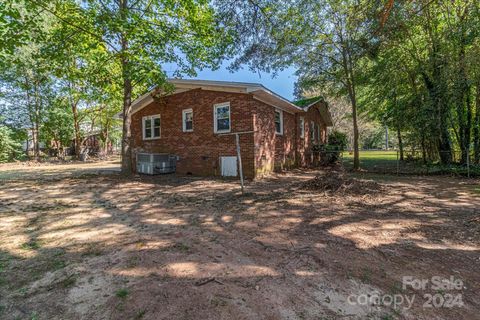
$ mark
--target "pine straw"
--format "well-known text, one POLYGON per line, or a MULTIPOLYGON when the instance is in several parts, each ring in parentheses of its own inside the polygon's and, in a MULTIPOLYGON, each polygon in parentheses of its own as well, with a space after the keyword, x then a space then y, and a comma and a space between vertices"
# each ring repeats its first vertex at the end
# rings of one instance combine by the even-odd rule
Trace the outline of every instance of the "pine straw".
POLYGON ((374 181, 347 177, 345 173, 341 171, 331 171, 324 174, 318 175, 302 184, 301 189, 310 190, 331 194, 350 195, 354 196, 375 195, 381 193, 382 189, 383 189, 381 185, 374 181))

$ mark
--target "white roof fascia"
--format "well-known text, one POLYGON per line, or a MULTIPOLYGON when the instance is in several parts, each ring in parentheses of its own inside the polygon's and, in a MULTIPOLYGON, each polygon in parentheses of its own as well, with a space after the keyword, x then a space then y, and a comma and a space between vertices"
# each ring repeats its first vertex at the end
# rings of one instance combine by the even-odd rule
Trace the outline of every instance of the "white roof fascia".
MULTIPOLYGON (((176 79, 169 79, 168 82, 172 83, 175 87, 175 91, 166 96, 191 90, 198 89, 214 91, 252 94, 255 99, 272 106, 277 107, 287 112, 292 113, 304 112, 304 109, 299 107, 277 94, 269 90, 260 84, 251 83, 220 81, 200 80, 176 79)), ((135 113, 142 109, 149 104, 154 101, 152 94, 156 91, 153 89, 133 101, 132 106, 131 114, 135 113)))

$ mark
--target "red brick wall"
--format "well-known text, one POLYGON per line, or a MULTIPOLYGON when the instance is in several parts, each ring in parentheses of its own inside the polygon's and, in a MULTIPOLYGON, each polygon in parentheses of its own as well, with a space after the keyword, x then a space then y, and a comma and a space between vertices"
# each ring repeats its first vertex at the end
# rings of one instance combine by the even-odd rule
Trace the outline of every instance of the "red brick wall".
POLYGON ((254 121, 256 130, 255 139, 255 148, 256 152, 255 157, 256 171, 258 175, 267 174, 274 170, 290 168, 295 166, 295 156, 296 148, 295 144, 296 128, 295 115, 287 112, 283 110, 283 135, 275 134, 275 107, 264 104, 259 104, 256 109, 255 121, 254 121))
POLYGON ((298 127, 299 129, 300 117, 304 116, 305 122, 305 134, 304 138, 300 138, 300 132, 298 132, 297 138, 297 162, 299 166, 308 166, 313 164, 315 160, 312 155, 311 149, 314 144, 322 143, 326 143, 326 132, 327 128, 321 116, 320 112, 318 108, 324 107, 323 102, 321 102, 309 108, 307 112, 301 113, 296 115, 298 127), (311 121, 313 121, 320 126, 320 141, 311 141, 311 121))
POLYGON ((255 146, 255 162, 256 176, 266 174, 272 171, 274 167, 276 143, 275 138, 274 109, 272 106, 261 103, 257 103, 255 110, 254 120, 255 134, 254 140, 255 146))
POLYGON ((311 165, 313 161, 310 150, 313 144, 310 140, 310 121, 314 121, 321 126, 322 142, 325 142, 326 129, 317 106, 313 106, 306 112, 293 114, 283 111, 283 135, 275 134, 274 107, 254 99, 251 95, 246 94, 209 91, 198 89, 165 97, 154 102, 132 115, 132 134, 134 154, 141 152, 149 152, 166 153, 178 155, 180 159, 177 163, 177 172, 184 174, 189 173, 196 175, 221 175, 219 159, 222 156, 236 156, 235 135, 222 136, 214 133, 214 104, 226 102, 230 102, 231 118, 231 132, 254 131, 256 133, 240 135, 240 142, 244 175, 248 178, 253 178, 259 175, 266 174, 276 169, 287 169, 298 165, 303 166, 311 165), (161 114, 161 138, 153 140, 143 140, 142 133, 142 116, 161 114), (182 113, 183 109, 193 109, 193 132, 182 132, 182 113), (305 116, 305 139, 300 138, 299 126, 300 116, 305 116))
MULTIPOLYGON (((225 102, 230 102, 231 121, 231 132, 253 131, 253 110, 255 105, 259 103, 250 96, 245 94, 208 91, 198 89, 165 97, 152 103, 132 115, 132 134, 134 154, 141 152, 149 152, 168 153, 177 155, 181 158, 177 163, 177 172, 182 174, 189 173, 196 175, 220 175, 219 156, 236 156, 235 135, 223 136, 214 133, 214 104, 225 102), (142 116, 161 114, 161 138, 154 140, 143 140, 142 133, 142 116), (182 113, 183 109, 193 109, 193 132, 182 132, 182 113)), ((248 178, 254 178, 254 134, 245 134, 240 136, 240 142, 244 175, 248 178)))
POLYGON ((295 166, 295 151, 296 147, 295 143, 296 135, 296 118, 294 114, 291 114, 284 111, 283 114, 283 135, 275 134, 275 169, 280 170, 291 168, 295 166))

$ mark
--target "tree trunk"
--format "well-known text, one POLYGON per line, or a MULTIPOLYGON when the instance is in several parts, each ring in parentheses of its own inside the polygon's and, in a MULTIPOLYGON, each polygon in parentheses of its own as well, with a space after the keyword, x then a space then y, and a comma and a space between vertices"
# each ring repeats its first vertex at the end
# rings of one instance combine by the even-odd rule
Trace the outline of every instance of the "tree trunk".
POLYGON ((398 125, 397 128, 397 134, 399 149, 399 157, 400 161, 404 161, 404 156, 403 143, 401 133, 400 127, 398 125))
MULTIPOLYGON (((131 107, 132 83, 129 65, 130 63, 128 56, 128 42, 126 33, 122 32, 120 41, 121 43, 121 60, 123 84, 123 119, 122 142, 122 162, 121 169, 123 174, 128 175, 132 174, 132 163, 131 140, 131 132, 130 128, 131 122, 131 107)), ((122 17, 126 18, 126 10, 128 10, 128 0, 122 0, 120 3, 120 12, 122 17)))
POLYGON ((75 134, 74 141, 75 155, 78 160, 80 158, 81 148, 81 141, 80 128, 79 123, 78 110, 76 102, 72 102, 71 108, 72 110, 74 125, 74 136, 75 134))
MULTIPOLYGON (((32 144, 33 158, 36 159, 35 154, 35 148, 37 139, 36 138, 35 126, 33 124, 35 123, 33 120, 32 125, 31 131, 32 137, 32 144)), ((27 144, 27 149, 28 149, 28 145, 27 144)), ((28 150, 27 151, 28 154, 28 150)))
POLYGON ((357 116, 357 104, 355 95, 354 94, 352 98, 351 96, 352 110, 353 130, 354 136, 353 134, 354 141, 353 145, 354 149, 354 158, 353 169, 357 171, 360 167, 359 152, 359 134, 357 116))
MULTIPOLYGON (((29 89, 29 82, 27 77, 25 77, 25 90, 27 105, 29 121, 30 121, 31 129, 30 127, 32 138, 32 146, 36 145, 35 144, 35 137, 34 126, 33 124, 35 123, 34 114, 32 107, 31 97, 29 89)), ((29 140, 27 136, 27 142, 26 151, 27 157, 30 157, 29 150, 30 152, 30 138, 29 140)))
POLYGON ((105 156, 109 154, 109 134, 108 125, 104 128, 103 133, 103 138, 104 144, 103 148, 104 150, 104 154, 105 156))
POLYGON ((34 159, 38 161, 40 157, 40 147, 39 138, 40 116, 40 105, 38 89, 38 83, 35 83, 34 87, 35 89, 35 94, 34 113, 35 111, 34 118, 34 159))
POLYGON ((357 170, 360 168, 359 151, 359 135, 357 115, 357 107, 356 92, 354 82, 354 77, 352 68, 352 64, 348 50, 347 44, 343 42, 342 47, 342 65, 344 73, 345 78, 344 83, 346 87, 349 97, 351 103, 352 111, 353 133, 353 148, 354 153, 353 170, 357 170))
POLYGON ((462 29, 462 34, 459 46, 460 48, 458 58, 459 62, 458 75, 456 90, 456 102, 457 106, 456 109, 458 125, 459 126, 458 130, 459 144, 461 151, 461 164, 467 164, 467 155, 470 143, 471 136, 472 112, 471 108, 470 89, 466 72, 465 59, 465 48, 466 44, 465 33, 462 29))
POLYGON ((436 63, 434 63, 434 68, 433 77, 431 78, 425 73, 421 73, 426 86, 429 96, 434 108, 436 115, 435 119, 436 123, 436 129, 433 133, 436 137, 436 144, 441 163, 446 164, 451 163, 452 159, 452 150, 450 134, 448 128, 448 116, 449 112, 444 95, 446 91, 445 85, 446 85, 441 77, 441 67, 436 63))
POLYGON ((475 163, 479 164, 480 162, 480 81, 476 86, 475 112, 475 117, 473 129, 474 141, 474 159, 475 163))
POLYGON ((423 164, 426 164, 427 162, 427 154, 425 142, 425 136, 426 135, 422 134, 421 143, 422 154, 422 158, 423 164))
POLYGON ((472 116, 471 93, 471 88, 469 85, 468 88, 466 102, 466 126, 464 135, 465 137, 465 149, 462 153, 462 155, 465 154, 465 162, 463 162, 463 158, 461 162, 466 164, 469 156, 471 139, 472 120, 472 116))

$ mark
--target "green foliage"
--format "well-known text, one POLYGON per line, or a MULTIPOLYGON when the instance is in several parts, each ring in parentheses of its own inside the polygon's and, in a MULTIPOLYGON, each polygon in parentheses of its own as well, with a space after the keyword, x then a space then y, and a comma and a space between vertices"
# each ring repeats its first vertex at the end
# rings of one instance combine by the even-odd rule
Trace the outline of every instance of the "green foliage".
MULTIPOLYGON (((406 2, 393 7, 385 25, 377 31, 382 40, 375 55, 364 59, 364 67, 362 71, 362 85, 359 91, 364 110, 371 118, 387 125, 401 136, 408 137, 405 147, 409 149, 421 149, 425 158, 440 159, 444 164, 452 161, 453 149, 466 150, 471 142, 471 134, 480 135, 475 129, 480 124, 472 122, 475 97, 473 87, 480 85, 478 71, 479 59, 478 42, 480 17, 478 3, 471 1, 453 1, 449 2, 432 2, 419 9, 416 3, 406 2)), ((466 152, 463 152, 461 162, 465 162, 466 152)))
POLYGON ((3 91, 0 100, 0 112, 18 127, 33 128, 39 131, 41 139, 48 145, 51 139, 67 142, 73 134, 67 127, 72 126, 76 144, 80 144, 84 135, 92 131, 100 131, 103 144, 107 145, 112 138, 118 140, 118 123, 112 116, 128 107, 132 99, 155 86, 162 90, 172 90, 166 83, 167 76, 196 75, 196 70, 207 67, 216 68, 232 46, 232 36, 219 21, 213 6, 208 1, 200 0, 131 0, 90 0, 86 1, 70 0, 39 1, 29 0, 5 0, 0 5, 0 27, 2 31, 2 46, 0 50, 0 82, 3 91), (172 74, 167 74, 165 68, 174 69, 172 74))
POLYGON ((335 149, 336 150, 344 150, 346 147, 348 143, 348 139, 346 134, 342 132, 338 131, 331 131, 328 136, 328 145, 335 149))
POLYGON ((120 290, 116 291, 115 295, 118 297, 123 299, 127 297, 129 293, 130 292, 126 289, 118 289, 120 290))
POLYGON ((323 97, 319 96, 315 97, 313 97, 299 100, 294 102, 294 104, 301 107, 305 107, 310 105, 316 102, 320 101, 324 101, 323 97))
POLYGON ((362 148, 366 150, 375 149, 381 149, 386 146, 385 145, 385 129, 380 126, 377 129, 371 132, 363 138, 361 142, 362 148))
POLYGON ((68 107, 57 102, 55 103, 46 111, 45 120, 43 121, 42 140, 48 142, 58 143, 62 146, 69 146, 70 142, 74 135, 73 130, 73 116, 71 112, 68 107))
POLYGON ((11 129, 4 125, 0 125, 0 162, 7 162, 13 160, 21 154, 21 143, 14 138, 14 133, 11 129))

